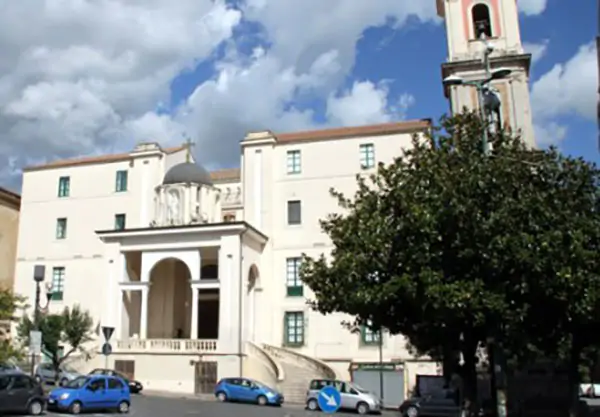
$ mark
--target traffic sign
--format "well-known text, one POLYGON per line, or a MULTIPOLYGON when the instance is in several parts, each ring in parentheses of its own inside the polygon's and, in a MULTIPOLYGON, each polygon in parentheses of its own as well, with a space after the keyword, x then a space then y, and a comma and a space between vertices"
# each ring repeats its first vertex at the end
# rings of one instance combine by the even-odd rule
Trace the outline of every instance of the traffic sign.
POLYGON ((42 332, 38 331, 33 331, 33 330, 29 332, 29 337, 30 345, 29 343, 30 353, 36 355, 37 355, 41 354, 42 340, 42 332))
POLYGON ((110 339, 115 329, 114 327, 106 326, 102 326, 102 332, 105 338, 105 339, 107 343, 110 339))
POLYGON ((326 386, 319 391, 318 399, 318 403, 321 410, 326 413, 334 413, 338 411, 341 405, 341 394, 335 387, 331 386, 326 386))
POLYGON ((102 345, 102 354, 106 356, 109 356, 112 352, 112 347, 110 343, 107 342, 102 345))

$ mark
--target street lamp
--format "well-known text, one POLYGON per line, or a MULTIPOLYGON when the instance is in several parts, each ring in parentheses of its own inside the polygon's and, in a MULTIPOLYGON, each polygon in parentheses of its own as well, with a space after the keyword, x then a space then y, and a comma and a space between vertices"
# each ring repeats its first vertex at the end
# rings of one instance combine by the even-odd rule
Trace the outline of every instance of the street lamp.
MULTIPOLYGON (((477 93, 481 120, 485 123, 487 121, 486 110, 497 110, 488 106, 496 106, 499 108, 500 102, 497 96, 490 89, 489 85, 492 81, 506 79, 513 71, 507 68, 500 68, 492 70, 489 58, 494 49, 493 44, 487 42, 483 35, 481 39, 484 43, 485 47, 484 49, 483 62, 485 73, 483 79, 475 80, 466 80, 461 77, 455 75, 451 75, 443 79, 443 83, 446 87, 464 85, 476 87, 477 93)), ((487 155, 489 146, 487 124, 485 124, 482 134, 482 148, 487 155)))
MULTIPOLYGON (((34 310, 33 326, 33 330, 39 332, 40 322, 40 312, 49 306, 52 296, 52 288, 50 282, 46 287, 46 301, 45 305, 41 305, 41 285, 45 278, 45 265, 34 265, 34 280, 36 287, 34 310)), ((36 355, 32 350, 31 355, 31 373, 33 377, 35 369, 36 355)), ((30 332, 30 339, 32 337, 30 332)))

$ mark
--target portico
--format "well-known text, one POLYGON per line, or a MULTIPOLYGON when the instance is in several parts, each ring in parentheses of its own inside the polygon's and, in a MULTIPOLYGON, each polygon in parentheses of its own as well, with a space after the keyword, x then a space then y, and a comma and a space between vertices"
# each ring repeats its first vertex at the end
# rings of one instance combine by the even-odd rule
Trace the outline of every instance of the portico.
POLYGON ((247 285, 247 272, 250 268, 257 269, 258 256, 244 256, 245 252, 255 252, 257 247, 263 248, 267 238, 245 222, 225 223, 138 229, 101 231, 97 232, 113 255, 106 314, 102 321, 115 328, 116 351, 129 352, 228 352, 233 353, 239 350, 243 326, 241 314, 247 285))

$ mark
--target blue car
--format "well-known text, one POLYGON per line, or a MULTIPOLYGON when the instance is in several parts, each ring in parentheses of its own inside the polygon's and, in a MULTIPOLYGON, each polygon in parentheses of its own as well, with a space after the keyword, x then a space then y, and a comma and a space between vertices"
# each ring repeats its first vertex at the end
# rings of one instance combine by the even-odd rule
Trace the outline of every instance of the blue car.
POLYGON ((120 378, 111 376, 101 376, 90 375, 79 377, 69 382, 64 386, 60 388, 52 390, 48 396, 47 409, 53 411, 66 411, 72 414, 79 414, 84 411, 101 410, 116 410, 121 413, 128 413, 130 408, 130 391, 127 383, 120 378))
POLYGON ((246 378, 224 378, 217 383, 214 393, 217 399, 221 402, 225 402, 229 401, 255 403, 261 405, 281 405, 284 401, 283 395, 276 390, 254 380, 246 378))

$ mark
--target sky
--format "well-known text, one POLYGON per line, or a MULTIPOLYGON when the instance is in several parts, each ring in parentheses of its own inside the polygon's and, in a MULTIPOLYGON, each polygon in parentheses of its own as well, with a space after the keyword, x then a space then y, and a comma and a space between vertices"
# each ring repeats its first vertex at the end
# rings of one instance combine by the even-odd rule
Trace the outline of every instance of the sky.
MULTIPOLYGON (((239 166, 239 142, 248 131, 266 130, 281 132, 336 126, 349 126, 417 118, 438 118, 449 110, 441 87, 440 66, 447 58, 445 27, 436 13, 435 0, 21 0, 4 0, 0 22, 0 186, 20 191, 21 167, 61 158, 128 151, 139 141, 156 141, 165 146, 181 144, 188 136, 195 141, 195 155, 209 170, 239 166)), ((596 110, 598 75, 595 44, 597 10, 593 0, 518 0, 522 38, 525 50, 533 55, 530 85, 536 140, 539 146, 556 145, 566 153, 599 162, 596 110)))

